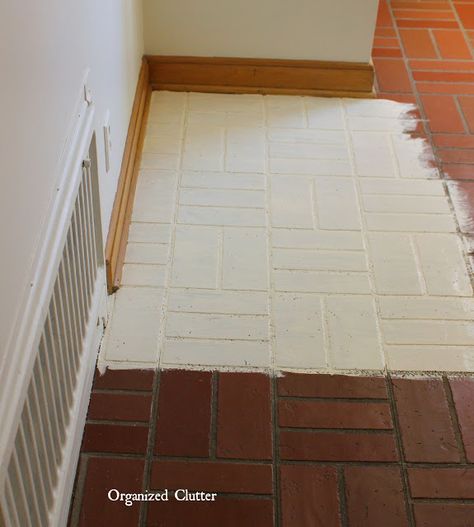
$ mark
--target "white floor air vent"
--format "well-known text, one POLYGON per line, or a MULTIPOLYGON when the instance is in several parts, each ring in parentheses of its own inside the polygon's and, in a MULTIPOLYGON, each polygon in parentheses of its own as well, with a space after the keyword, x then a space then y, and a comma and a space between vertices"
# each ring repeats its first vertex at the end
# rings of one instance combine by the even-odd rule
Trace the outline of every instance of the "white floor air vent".
MULTIPOLYGON (((49 245, 57 248, 57 254, 50 255, 49 267, 50 283, 38 284, 38 289, 43 291, 44 304, 37 319, 39 323, 30 357, 24 357, 24 363, 18 368, 27 370, 23 376, 23 389, 18 391, 20 401, 13 401, 15 412, 8 415, 12 426, 9 448, 2 449, 1 512, 0 523, 10 527, 41 527, 66 525, 69 498, 72 487, 98 344, 103 328, 103 302, 105 295, 105 282, 95 142, 91 132, 93 109, 87 102, 82 107, 73 149, 76 153, 71 160, 72 172, 64 180, 62 208, 60 202, 54 222, 64 225, 59 231, 52 229, 49 245)), ((17 372, 11 368, 10 377, 17 372)))

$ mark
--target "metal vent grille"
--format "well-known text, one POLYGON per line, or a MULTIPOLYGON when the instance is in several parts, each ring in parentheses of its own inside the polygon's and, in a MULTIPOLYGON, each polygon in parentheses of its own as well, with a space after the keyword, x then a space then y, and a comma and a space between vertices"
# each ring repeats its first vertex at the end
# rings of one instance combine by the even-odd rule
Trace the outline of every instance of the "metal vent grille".
POLYGON ((92 312, 91 308, 97 284, 98 272, 103 263, 97 176, 89 158, 83 164, 81 181, 79 185, 62 255, 40 338, 33 370, 15 439, 13 451, 8 466, 5 485, 3 520, 6 525, 14 527, 41 527, 50 525, 50 519, 63 461, 67 435, 75 401, 80 369, 86 346, 86 334, 90 323, 97 324, 91 318, 92 312))

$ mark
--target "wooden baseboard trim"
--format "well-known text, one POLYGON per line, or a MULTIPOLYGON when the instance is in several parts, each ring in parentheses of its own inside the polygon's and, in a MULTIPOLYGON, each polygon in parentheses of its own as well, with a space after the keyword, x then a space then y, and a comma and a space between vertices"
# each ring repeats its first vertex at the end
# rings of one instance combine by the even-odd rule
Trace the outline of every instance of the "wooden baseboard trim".
POLYGON ((148 56, 151 87, 156 90, 213 92, 224 93, 248 93, 350 97, 373 97, 374 70, 372 64, 358 63, 296 60, 258 59, 202 57, 148 56))
POLYGON ((142 147, 145 133, 145 127, 151 93, 151 89, 148 62, 144 57, 137 84, 124 151, 118 185, 113 207, 106 246, 105 250, 107 285, 109 295, 119 288, 120 284, 131 216, 142 147))

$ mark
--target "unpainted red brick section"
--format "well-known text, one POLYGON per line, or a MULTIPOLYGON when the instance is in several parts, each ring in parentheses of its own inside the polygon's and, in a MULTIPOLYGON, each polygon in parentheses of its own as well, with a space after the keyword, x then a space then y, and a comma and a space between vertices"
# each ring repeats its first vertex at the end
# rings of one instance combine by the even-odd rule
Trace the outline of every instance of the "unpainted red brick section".
POLYGON ((155 383, 149 372, 132 372, 119 378, 108 372, 105 377, 96 379, 83 445, 69 526, 196 526, 365 527, 444 526, 465 527, 473 525, 474 469, 472 462, 474 377, 419 379, 290 374, 274 379, 260 373, 234 373, 167 371, 156 374, 155 383), (171 499, 167 502, 134 503, 131 507, 106 499, 110 488, 132 493, 169 489, 171 499), (218 493, 217 502, 176 502, 171 495, 177 489, 218 493), (142 404, 126 406, 128 422, 124 421, 120 403, 132 401, 131 395, 154 401, 145 423, 142 404), (107 416, 105 399, 111 411, 107 416))

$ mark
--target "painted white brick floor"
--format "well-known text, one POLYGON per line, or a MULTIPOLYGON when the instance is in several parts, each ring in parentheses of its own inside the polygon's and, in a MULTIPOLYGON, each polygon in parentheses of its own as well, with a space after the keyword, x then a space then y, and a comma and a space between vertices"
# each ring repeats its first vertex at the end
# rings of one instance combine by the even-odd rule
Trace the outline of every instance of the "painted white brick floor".
POLYGON ((320 371, 361 370, 465 371, 474 369, 474 301, 464 250, 442 182, 427 164, 424 144, 402 132, 414 125, 406 116, 406 106, 387 101, 326 99, 299 97, 153 92, 152 100, 124 267, 123 286, 112 301, 112 311, 99 362, 114 367, 179 367, 285 369, 320 371))

